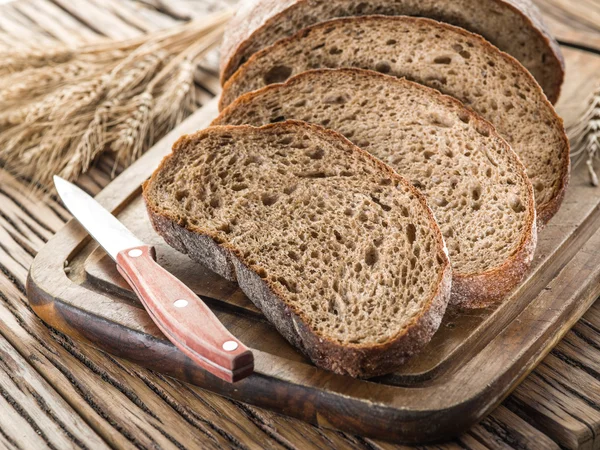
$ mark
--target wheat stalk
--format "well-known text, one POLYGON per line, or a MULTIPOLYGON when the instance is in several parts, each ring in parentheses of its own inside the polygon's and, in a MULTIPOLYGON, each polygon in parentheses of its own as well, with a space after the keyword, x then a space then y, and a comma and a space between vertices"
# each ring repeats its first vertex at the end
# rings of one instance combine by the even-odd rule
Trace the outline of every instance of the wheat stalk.
POLYGON ((52 174, 58 174, 72 180, 87 170, 98 156, 107 150, 114 153, 115 167, 129 164, 165 133, 182 120, 197 107, 194 81, 199 59, 220 40, 224 25, 231 15, 229 10, 146 36, 119 42, 107 41, 79 48, 32 49, 26 52, 0 54, 4 58, 0 73, 0 164, 17 175, 45 188, 52 187, 52 174))
POLYGON ((79 79, 87 78, 101 70, 103 66, 76 61, 77 62, 69 62, 52 66, 28 68, 20 72, 12 73, 0 79, 0 108, 4 109, 22 102, 23 97, 27 97, 36 98, 53 90, 68 81, 75 82, 79 79))
POLYGON ((589 175, 591 184, 596 187, 599 185, 599 179, 594 167, 594 160, 600 159, 600 84, 590 97, 587 109, 581 115, 575 123, 567 128, 572 144, 572 150, 571 155, 573 162, 573 168, 585 160, 589 175))
POLYGON ((0 67, 0 76, 22 71, 29 68, 37 68, 66 62, 72 59, 75 54, 73 50, 68 48, 43 49, 39 48, 33 48, 26 52, 18 52, 14 51, 0 52, 0 60, 2 60, 2 64, 0 67))

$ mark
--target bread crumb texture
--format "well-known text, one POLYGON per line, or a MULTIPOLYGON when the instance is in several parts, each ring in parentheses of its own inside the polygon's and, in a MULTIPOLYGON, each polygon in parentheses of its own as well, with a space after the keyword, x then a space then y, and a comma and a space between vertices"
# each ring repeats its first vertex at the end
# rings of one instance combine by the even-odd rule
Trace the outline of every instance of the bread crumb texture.
POLYGON ((249 4, 238 12, 226 31, 224 38, 222 68, 224 81, 228 79, 242 63, 248 60, 253 54, 283 38, 290 36, 304 28, 330 19, 351 16, 365 16, 372 15, 425 17, 461 27, 484 37, 498 48, 514 56, 533 74, 553 103, 558 99, 564 71, 561 53, 557 43, 548 33, 538 10, 530 1, 466 0, 443 1, 435 0, 404 0, 400 1, 378 0, 286 0, 261 0, 249 4))
POLYGON ((532 239, 534 223, 534 203, 531 185, 517 156, 489 124, 463 106, 457 101, 434 90, 415 83, 359 69, 339 69, 335 70, 316 70, 302 73, 285 84, 277 85, 247 95, 227 108, 214 123, 235 125, 248 124, 257 126, 288 119, 297 119, 324 126, 338 132, 394 169, 424 193, 441 228, 449 250, 454 275, 467 276, 497 269, 511 259, 527 240, 532 239))
MULTIPOLYGON (((569 145, 562 122, 531 75, 513 58, 501 52, 480 37, 453 26, 422 18, 402 17, 367 16, 331 20, 306 29, 290 38, 281 40, 250 58, 225 85, 221 102, 222 108, 242 94, 270 84, 283 82, 289 77, 311 69, 322 68, 354 67, 373 70, 398 77, 403 77, 439 90, 458 99, 493 124, 501 136, 507 140, 522 161, 534 188, 539 218, 543 224, 557 211, 564 194, 569 175, 569 145)), ((378 108, 365 96, 365 107, 378 108)))
MULTIPOLYGON (((446 297, 429 327, 437 329, 448 296, 439 290, 449 268, 442 237, 421 195, 407 182, 370 156, 336 134, 308 125, 288 122, 268 127, 214 127, 180 139, 173 154, 166 159, 145 188, 145 197, 150 210, 193 232, 208 236, 232 252, 246 266, 256 273, 270 289, 317 337, 344 346, 372 346, 387 343, 406 332, 441 294, 446 297)), ((428 341, 433 331, 429 330, 421 340, 428 341)))

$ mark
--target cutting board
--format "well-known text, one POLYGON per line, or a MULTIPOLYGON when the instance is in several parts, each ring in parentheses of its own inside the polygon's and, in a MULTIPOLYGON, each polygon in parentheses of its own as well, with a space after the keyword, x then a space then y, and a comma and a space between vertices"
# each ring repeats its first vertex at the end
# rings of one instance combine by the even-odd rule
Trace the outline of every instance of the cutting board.
MULTIPOLYGON (((205 127, 218 114, 214 100, 195 113, 110 184, 96 198, 143 240, 157 247, 158 261, 202 296, 227 328, 254 351, 256 373, 237 383, 228 385, 195 365, 162 336, 105 253, 88 236, 76 221, 70 221, 39 253, 31 269, 27 288, 32 307, 42 319, 62 332, 118 356, 226 396, 321 425, 371 437, 406 443, 420 443, 444 439, 461 433, 493 409, 523 379, 573 325, 600 294, 600 188, 591 187, 584 164, 575 169, 562 209, 541 233, 532 271, 507 302, 490 308, 465 312, 449 311, 436 335, 423 352, 394 374, 366 381, 339 376, 315 367, 284 340, 237 287, 168 247, 152 230, 141 199, 141 183, 146 180, 180 135, 205 127)), ((559 112, 570 122, 585 108, 586 95, 593 89, 600 71, 600 57, 591 53, 565 47, 568 72, 559 112)))

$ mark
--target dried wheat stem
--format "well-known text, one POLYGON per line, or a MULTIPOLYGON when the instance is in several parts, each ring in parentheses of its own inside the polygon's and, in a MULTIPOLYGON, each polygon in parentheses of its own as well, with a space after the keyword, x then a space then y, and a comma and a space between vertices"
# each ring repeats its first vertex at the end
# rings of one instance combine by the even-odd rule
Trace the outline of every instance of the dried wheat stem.
POLYGON ((134 102, 137 106, 134 112, 122 123, 116 127, 116 138, 112 146, 113 149, 116 153, 116 161, 124 161, 128 164, 139 157, 146 142, 147 133, 150 126, 150 119, 152 115, 153 99, 151 93, 145 92, 135 98, 134 102))
POLYGON ((0 59, 3 63, 0 66, 0 76, 2 76, 23 70, 27 68, 31 68, 42 67, 50 65, 63 63, 70 60, 74 57, 75 53, 72 49, 66 48, 58 48, 50 50, 44 49, 32 49, 28 52, 16 51, 0 52, 0 59))
MULTIPOLYGON (((155 32, 152 36, 153 40, 159 42, 172 38, 176 40, 177 36, 188 32, 193 33, 199 33, 224 24, 232 17, 234 11, 230 9, 223 10, 203 17, 196 18, 180 26, 155 32)), ((100 53, 110 49, 117 47, 124 50, 135 48, 147 42, 147 36, 141 36, 118 42, 108 41, 104 43, 89 45, 85 47, 85 53, 100 53)))
POLYGON ((590 183, 594 186, 598 186, 598 177, 594 168, 594 160, 599 159, 600 153, 600 85, 593 93, 590 98, 588 107, 573 125, 569 126, 567 130, 572 142, 572 150, 571 155, 573 159, 573 167, 577 166, 585 159, 590 179, 590 183))
POLYGON ((19 175, 47 187, 51 185, 51 176, 56 172, 69 179, 73 179, 87 170, 99 154, 107 150, 113 151, 115 166, 130 164, 149 146, 183 119, 197 107, 194 78, 199 58, 220 40, 225 23, 232 14, 229 10, 167 30, 122 42, 107 42, 75 49, 59 47, 47 50, 35 49, 21 54, 5 53, 8 64, 0 68, 0 164, 19 175))

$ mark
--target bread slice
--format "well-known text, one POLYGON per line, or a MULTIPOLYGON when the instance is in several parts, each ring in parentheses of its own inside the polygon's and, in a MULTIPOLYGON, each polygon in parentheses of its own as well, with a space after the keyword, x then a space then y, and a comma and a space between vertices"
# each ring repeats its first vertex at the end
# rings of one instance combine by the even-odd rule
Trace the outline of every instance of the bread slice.
POLYGON ((426 197, 441 228, 448 247, 453 271, 451 303, 466 307, 481 307, 502 299, 522 280, 533 258, 536 241, 535 207, 533 189, 517 156, 491 125, 466 108, 458 101, 435 90, 409 81, 359 69, 326 69, 304 72, 282 84, 275 84, 240 97, 214 121, 214 125, 235 125, 246 124, 258 126, 287 119, 299 119, 322 125, 342 134, 364 150, 368 151, 414 184, 426 197))
POLYGON ((277 82, 281 82, 293 75, 313 68, 359 67, 413 80, 437 89, 460 100, 493 124, 498 131, 511 145, 525 166, 534 187, 537 206, 538 225, 544 225, 559 209, 568 182, 570 169, 569 144, 562 122, 531 75, 513 58, 497 49, 480 37, 459 28, 427 19, 408 17, 365 16, 333 20, 313 26, 254 55, 225 85, 220 106, 225 107, 241 94, 277 82))
POLYGON ((288 340, 302 351, 317 365, 341 374, 368 377, 391 372, 426 344, 439 326, 448 301, 451 287, 451 271, 442 235, 423 196, 405 180, 389 168, 336 133, 300 122, 286 122, 259 128, 246 126, 213 127, 179 139, 174 146, 174 152, 166 158, 144 187, 144 196, 151 220, 156 230, 169 244, 228 279, 237 281, 245 293, 288 340))
POLYGON ((402 0, 398 1, 382 0, 359 1, 355 0, 257 0, 240 8, 226 30, 221 51, 221 75, 222 85, 253 54, 283 38, 294 34, 301 29, 323 21, 346 16, 360 16, 377 14, 393 16, 401 15, 425 17, 459 26, 482 36, 499 48, 515 57, 534 75, 552 103, 556 102, 559 96, 564 77, 564 61, 558 44, 548 31, 536 6, 529 0, 402 0))

